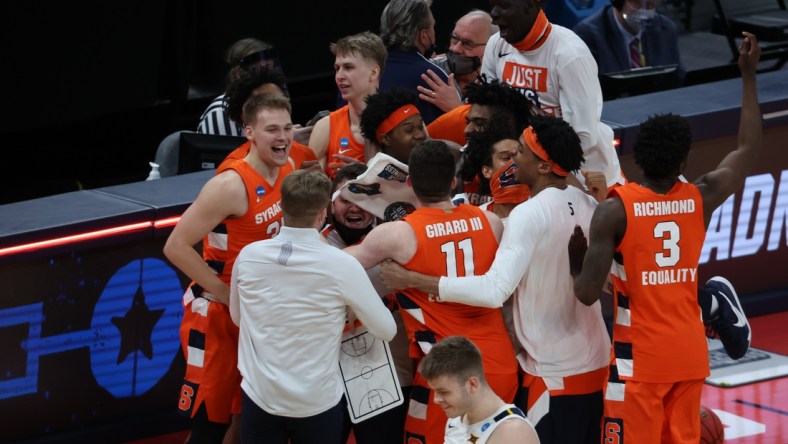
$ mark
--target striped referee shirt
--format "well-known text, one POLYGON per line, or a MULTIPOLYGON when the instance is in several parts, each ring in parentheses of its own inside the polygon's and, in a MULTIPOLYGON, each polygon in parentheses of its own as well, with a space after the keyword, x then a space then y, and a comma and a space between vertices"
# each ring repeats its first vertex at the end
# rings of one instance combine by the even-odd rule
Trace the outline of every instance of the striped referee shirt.
POLYGON ((225 95, 223 94, 214 99, 209 105, 201 116, 197 131, 198 133, 219 135, 238 136, 243 136, 243 127, 230 118, 227 114, 223 104, 225 95))

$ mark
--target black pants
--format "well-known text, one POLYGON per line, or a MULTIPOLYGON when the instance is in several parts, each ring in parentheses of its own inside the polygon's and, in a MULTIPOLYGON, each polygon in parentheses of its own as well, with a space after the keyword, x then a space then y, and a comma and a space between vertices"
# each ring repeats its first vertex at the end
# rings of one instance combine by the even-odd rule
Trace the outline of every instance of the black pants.
MULTIPOLYGON (((534 426, 540 439, 540 444, 599 444, 601 437, 601 422, 603 410, 603 397, 602 390, 594 393, 583 395, 567 395, 551 397, 549 404, 549 412, 534 426)), ((527 413, 528 389, 521 387, 518 391, 515 404, 527 413)))
POLYGON ((200 407, 195 415, 191 420, 190 427, 189 444, 221 444, 228 428, 230 424, 212 422, 208 420, 205 404, 203 403, 200 407))
POLYGON ((242 396, 241 435, 241 443, 288 444, 288 440, 292 444, 342 444, 343 415, 344 405, 343 401, 326 411, 310 417, 296 418, 273 415, 266 412, 255 404, 244 392, 242 396))
POLYGON ((344 408, 345 424, 342 443, 346 442, 352 429, 357 444, 402 444, 404 439, 404 426, 409 404, 410 386, 402 387, 403 396, 405 400, 402 405, 392 409, 356 424, 352 423, 346 407, 344 408))

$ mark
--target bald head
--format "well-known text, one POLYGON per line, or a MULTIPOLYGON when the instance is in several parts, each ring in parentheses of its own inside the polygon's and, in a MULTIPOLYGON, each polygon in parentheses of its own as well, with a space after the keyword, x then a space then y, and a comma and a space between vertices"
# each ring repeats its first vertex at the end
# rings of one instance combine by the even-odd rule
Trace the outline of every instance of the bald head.
POLYGON ((458 19, 452 32, 449 49, 450 52, 467 57, 477 57, 482 58, 484 53, 486 43, 490 36, 497 31, 497 26, 493 25, 491 16, 486 11, 474 10, 458 19))
POLYGON ((486 38, 494 34, 498 31, 498 27, 492 23, 492 17, 485 11, 476 9, 469 12, 460 18, 457 23, 463 22, 470 26, 478 28, 481 32, 486 33, 486 38))

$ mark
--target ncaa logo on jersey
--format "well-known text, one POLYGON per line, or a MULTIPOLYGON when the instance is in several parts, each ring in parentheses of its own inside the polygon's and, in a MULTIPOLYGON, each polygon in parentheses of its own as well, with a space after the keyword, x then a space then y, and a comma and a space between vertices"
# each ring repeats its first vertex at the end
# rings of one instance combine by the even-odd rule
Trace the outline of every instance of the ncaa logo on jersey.
POLYGON ((256 202, 260 202, 263 197, 264 196, 266 191, 265 190, 264 186, 260 185, 262 186, 258 186, 255 191, 257 198, 256 202))
POLYGON ((342 137, 339 142, 341 148, 346 148, 349 144, 349 139, 346 137, 342 137))

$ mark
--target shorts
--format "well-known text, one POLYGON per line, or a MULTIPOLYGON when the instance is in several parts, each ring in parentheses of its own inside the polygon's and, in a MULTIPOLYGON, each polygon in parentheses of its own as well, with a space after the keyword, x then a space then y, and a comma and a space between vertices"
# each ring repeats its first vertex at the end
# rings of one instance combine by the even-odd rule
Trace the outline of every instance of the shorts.
MULTIPOLYGON (((238 367, 238 344, 239 330, 230 317, 228 306, 202 297, 196 297, 186 304, 180 330, 181 343, 186 361, 186 370, 179 400, 179 412, 191 418, 204 403, 209 422, 229 423, 232 414, 239 414, 241 403, 241 377, 238 367)), ((191 293, 191 287, 186 291, 191 293)))

